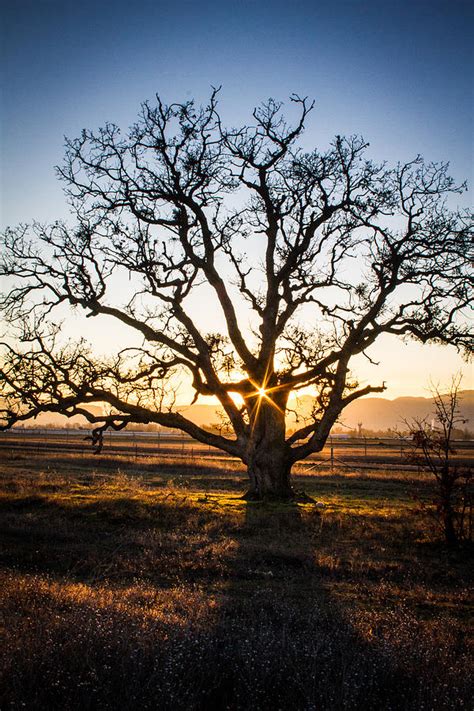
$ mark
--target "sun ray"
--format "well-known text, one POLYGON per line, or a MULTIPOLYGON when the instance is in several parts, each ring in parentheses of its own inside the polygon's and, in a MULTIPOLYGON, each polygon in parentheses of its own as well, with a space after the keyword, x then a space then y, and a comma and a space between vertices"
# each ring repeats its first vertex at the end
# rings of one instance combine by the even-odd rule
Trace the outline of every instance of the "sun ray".
POLYGON ((273 407, 279 412, 284 415, 284 410, 281 409, 269 395, 270 393, 278 391, 283 389, 283 385, 277 385, 270 388, 265 387, 265 381, 260 385, 254 382, 255 381, 250 381, 256 391, 250 393, 248 397, 252 397, 256 398, 256 404, 255 419, 257 416, 263 399, 267 400, 269 404, 273 407))

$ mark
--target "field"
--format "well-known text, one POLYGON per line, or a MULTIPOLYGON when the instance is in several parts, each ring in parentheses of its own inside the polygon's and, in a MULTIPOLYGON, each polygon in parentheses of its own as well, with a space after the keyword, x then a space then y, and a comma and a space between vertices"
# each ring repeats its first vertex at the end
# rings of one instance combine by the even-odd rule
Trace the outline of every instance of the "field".
MULTIPOLYGON (((413 445, 410 439, 401 437, 383 438, 378 437, 342 438, 336 436, 329 438, 326 446, 322 452, 311 456, 306 462, 305 466, 317 468, 321 463, 327 462, 342 466, 347 465, 351 468, 369 468, 374 465, 409 470, 408 458, 413 445)), ((228 455, 211 447, 199 443, 182 433, 170 431, 154 432, 125 432, 108 432, 104 438, 103 453, 134 458, 143 462, 158 456, 159 462, 164 458, 185 456, 190 459, 229 459, 228 455)), ((0 450, 12 455, 17 451, 37 453, 44 452, 52 452, 73 453, 82 457, 91 455, 91 446, 88 440, 89 430, 14 429, 10 431, 0 433, 0 450)), ((474 461, 474 440, 456 441, 455 461, 470 463, 474 461)))
POLYGON ((467 548, 448 552, 431 521, 417 513, 416 497, 430 489, 430 479, 413 468, 402 468, 400 454, 379 443, 387 459, 372 457, 360 448, 357 462, 335 444, 336 452, 297 469, 296 486, 313 496, 321 505, 264 505, 242 501, 246 475, 238 462, 178 444, 158 453, 142 452, 136 441, 119 452, 111 446, 96 457, 84 448, 44 446, 45 439, 18 447, 3 438, 0 489, 0 597, 0 709, 404 709, 463 709, 472 704, 472 636, 472 565, 467 548))

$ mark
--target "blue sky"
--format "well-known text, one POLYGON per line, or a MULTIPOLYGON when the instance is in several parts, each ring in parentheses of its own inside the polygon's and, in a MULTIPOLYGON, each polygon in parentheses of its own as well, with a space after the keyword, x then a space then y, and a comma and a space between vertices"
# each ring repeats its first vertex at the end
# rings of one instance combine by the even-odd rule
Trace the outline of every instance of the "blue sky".
POLYGON ((371 154, 375 159, 406 160, 419 153, 433 160, 450 160, 453 177, 472 181, 473 68, 471 42, 472 20, 471 3, 463 0, 420 0, 389 2, 383 0, 264 2, 240 1, 166 3, 161 0, 134 3, 112 0, 99 2, 60 0, 13 0, 3 1, 1 146, 2 160, 0 221, 3 226, 37 218, 44 222, 68 215, 54 168, 63 158, 63 135, 76 136, 83 127, 94 128, 110 120, 126 128, 135 118, 140 102, 158 92, 168 102, 195 98, 205 101, 211 85, 222 85, 221 104, 223 115, 232 125, 247 121, 254 105, 269 96, 285 100, 293 91, 317 100, 305 137, 307 145, 326 146, 334 134, 362 133, 371 143, 371 154))

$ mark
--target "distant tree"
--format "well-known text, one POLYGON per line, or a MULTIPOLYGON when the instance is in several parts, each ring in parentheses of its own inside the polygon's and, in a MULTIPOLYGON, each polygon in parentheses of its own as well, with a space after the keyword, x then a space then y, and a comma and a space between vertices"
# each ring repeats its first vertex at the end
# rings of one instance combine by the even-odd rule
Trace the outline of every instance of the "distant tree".
POLYGON ((19 340, 5 339, 1 378, 3 386, 3 428, 45 411, 84 415, 95 426, 94 438, 99 447, 106 428, 120 429, 131 422, 154 423, 180 429, 200 441, 239 457, 248 467, 251 498, 292 498, 291 470, 294 463, 323 448, 329 432, 344 408, 358 397, 384 390, 384 385, 360 387, 349 371, 351 357, 366 353, 380 335, 388 334, 469 348, 469 334, 462 314, 470 300, 469 279, 472 218, 467 212, 450 212, 444 200, 465 188, 454 184, 444 164, 425 164, 420 157, 392 168, 365 159, 366 143, 359 137, 336 137, 329 150, 304 152, 297 144, 312 104, 294 95, 291 100, 299 115, 292 127, 281 115, 281 105, 271 99, 253 112, 252 125, 227 130, 217 110, 217 91, 213 91, 208 105, 144 103, 137 123, 124 135, 113 123, 67 142, 65 164, 58 170, 77 221, 74 228, 60 222, 7 229, 3 236, 4 253, 0 272, 12 286, 1 302, 5 320, 21 331, 19 340), (143 341, 113 357, 101 358, 82 341, 66 344, 58 320, 66 305, 83 311, 88 317, 114 319, 134 330, 143 341), (231 430, 213 433, 192 423, 177 410, 174 382, 188 376, 196 396, 215 396, 226 413, 231 430), (284 429, 289 393, 311 386, 317 395, 312 418, 289 436, 284 429), (215 298, 215 310, 224 316, 225 332, 206 332, 195 313, 204 283, 215 298), (108 411, 102 415, 88 411, 90 403, 108 403, 108 411))
POLYGON ((434 496, 421 501, 423 510, 432 514, 442 530, 447 544, 453 546, 464 540, 472 540, 473 506, 472 477, 472 467, 455 459, 456 452, 454 444, 454 437, 457 425, 466 423, 459 410, 460 398, 459 390, 460 378, 456 377, 452 380, 451 388, 443 394, 437 386, 432 391, 435 409, 434 429, 424 421, 413 421, 410 426, 414 444, 410 459, 434 477, 436 485, 434 496))

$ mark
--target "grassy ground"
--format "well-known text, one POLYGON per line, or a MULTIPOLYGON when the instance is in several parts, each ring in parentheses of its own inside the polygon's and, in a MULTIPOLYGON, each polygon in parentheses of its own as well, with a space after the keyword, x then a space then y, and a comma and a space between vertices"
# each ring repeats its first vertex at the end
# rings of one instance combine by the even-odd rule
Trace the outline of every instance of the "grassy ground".
POLYGON ((63 709, 456 709, 471 707, 472 639, 469 635, 472 571, 467 549, 447 553, 428 524, 415 515, 412 494, 430 485, 422 476, 380 472, 358 473, 319 471, 299 478, 296 485, 326 504, 265 506, 238 499, 246 484, 240 467, 177 460, 160 467, 114 459, 62 458, 26 458, 19 454, 2 465, 0 480, 0 708, 63 709))

